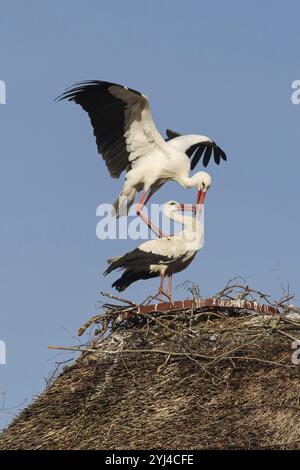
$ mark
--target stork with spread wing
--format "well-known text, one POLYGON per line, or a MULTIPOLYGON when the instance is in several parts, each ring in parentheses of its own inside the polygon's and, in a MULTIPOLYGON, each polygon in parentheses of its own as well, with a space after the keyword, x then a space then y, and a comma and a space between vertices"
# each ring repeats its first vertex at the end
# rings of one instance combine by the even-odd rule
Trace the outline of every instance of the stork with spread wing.
POLYGON ((96 139, 98 151, 102 156, 112 177, 118 179, 123 171, 126 175, 124 185, 118 198, 114 204, 115 212, 117 217, 127 214, 136 197, 137 193, 141 192, 140 196, 135 207, 138 214, 158 236, 165 236, 142 212, 143 208, 153 194, 166 182, 170 180, 177 181, 183 188, 190 188, 195 187, 198 191, 196 204, 203 204, 206 193, 211 183, 211 178, 207 173, 200 171, 190 177, 190 170, 194 168, 201 158, 205 168, 213 155, 216 164, 220 164, 221 159, 226 160, 226 153, 209 137, 195 134, 183 135, 167 130, 167 139, 164 139, 158 131, 152 118, 148 98, 139 92, 121 85, 103 81, 85 81, 70 88, 57 99, 61 100, 66 99, 80 105, 89 115, 96 139))

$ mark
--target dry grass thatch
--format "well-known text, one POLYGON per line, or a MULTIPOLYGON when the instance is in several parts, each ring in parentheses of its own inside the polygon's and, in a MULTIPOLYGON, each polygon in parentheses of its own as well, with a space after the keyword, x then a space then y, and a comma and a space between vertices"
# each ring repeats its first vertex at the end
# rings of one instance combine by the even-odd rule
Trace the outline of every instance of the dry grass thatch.
MULTIPOLYGON (((284 316, 282 311, 275 315, 259 315, 255 312, 232 308, 195 309, 136 315, 130 305, 131 317, 119 315, 129 308, 107 305, 105 313, 92 321, 97 324, 93 338, 77 361, 56 378, 48 389, 19 415, 0 437, 0 449, 242 449, 249 448, 300 449, 300 366, 292 363, 292 341, 300 336, 300 322, 284 316)), ((283 308, 283 303, 277 303, 278 309, 283 308)))

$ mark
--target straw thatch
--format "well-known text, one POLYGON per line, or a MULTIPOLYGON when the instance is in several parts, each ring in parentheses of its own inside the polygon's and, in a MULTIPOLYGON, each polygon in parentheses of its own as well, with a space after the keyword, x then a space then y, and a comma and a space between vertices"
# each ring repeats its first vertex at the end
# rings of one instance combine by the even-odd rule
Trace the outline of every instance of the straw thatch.
MULTIPOLYGON (((299 335, 299 322, 276 315, 259 315, 254 312, 218 308, 207 311, 200 309, 159 313, 120 319, 119 314, 110 325, 113 331, 99 340, 99 331, 78 360, 58 377, 49 388, 19 415, 0 437, 0 449, 196 449, 261 448, 300 449, 300 366, 293 363, 291 344, 299 335)), ((100 325, 109 325, 107 316, 100 325)))

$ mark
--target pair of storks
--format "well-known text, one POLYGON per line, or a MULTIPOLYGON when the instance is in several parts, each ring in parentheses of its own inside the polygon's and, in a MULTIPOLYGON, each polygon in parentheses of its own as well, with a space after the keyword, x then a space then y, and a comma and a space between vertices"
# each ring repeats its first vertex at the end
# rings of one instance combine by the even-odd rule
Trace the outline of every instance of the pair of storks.
POLYGON ((184 136, 167 129, 167 139, 161 136, 153 121, 147 97, 139 92, 121 85, 102 81, 87 81, 76 84, 57 99, 73 101, 78 104, 88 113, 93 128, 99 154, 103 157, 112 178, 119 178, 122 172, 126 174, 123 189, 114 204, 115 217, 127 214, 136 197, 137 193, 141 193, 135 206, 136 212, 149 227, 157 234, 159 238, 145 242, 131 252, 108 260, 109 266, 105 274, 119 268, 123 270, 123 275, 112 284, 118 291, 122 291, 135 281, 160 276, 161 280, 158 295, 162 299, 164 277, 169 277, 166 295, 171 301, 171 286, 173 273, 183 270, 190 264, 197 252, 203 245, 204 232, 203 226, 195 216, 188 216, 178 213, 186 210, 201 211, 207 191, 211 184, 211 177, 205 172, 198 172, 191 176, 189 170, 193 170, 201 158, 205 168, 213 155, 217 165, 222 160, 227 160, 224 152, 210 137, 193 134, 184 136), (183 224, 183 231, 173 236, 166 235, 142 212, 143 208, 150 198, 168 180, 176 181, 184 188, 194 187, 198 190, 196 205, 179 204, 175 201, 170 201, 164 205, 164 215, 183 224))

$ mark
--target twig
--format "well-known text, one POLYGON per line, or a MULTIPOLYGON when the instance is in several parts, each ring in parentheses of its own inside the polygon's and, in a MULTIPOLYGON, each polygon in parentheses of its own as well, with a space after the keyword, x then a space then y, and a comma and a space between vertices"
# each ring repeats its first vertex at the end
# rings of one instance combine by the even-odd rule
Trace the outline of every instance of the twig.
POLYGON ((73 346, 75 347, 70 347, 56 346, 50 345, 49 344, 48 349, 61 350, 71 351, 80 352, 84 352, 88 350, 89 349, 83 349, 79 347, 73 346))
POLYGON ((274 328, 273 331, 275 331, 282 335, 287 337, 293 341, 297 340, 297 338, 293 337, 293 336, 277 328, 274 328))
POLYGON ((281 321, 286 323, 291 324, 300 328, 300 321, 296 322, 298 321, 294 321, 287 318, 281 318, 281 321))
POLYGON ((116 296, 113 295, 102 291, 100 293, 102 296, 110 298, 133 306, 135 306, 137 305, 133 302, 129 300, 116 296))

